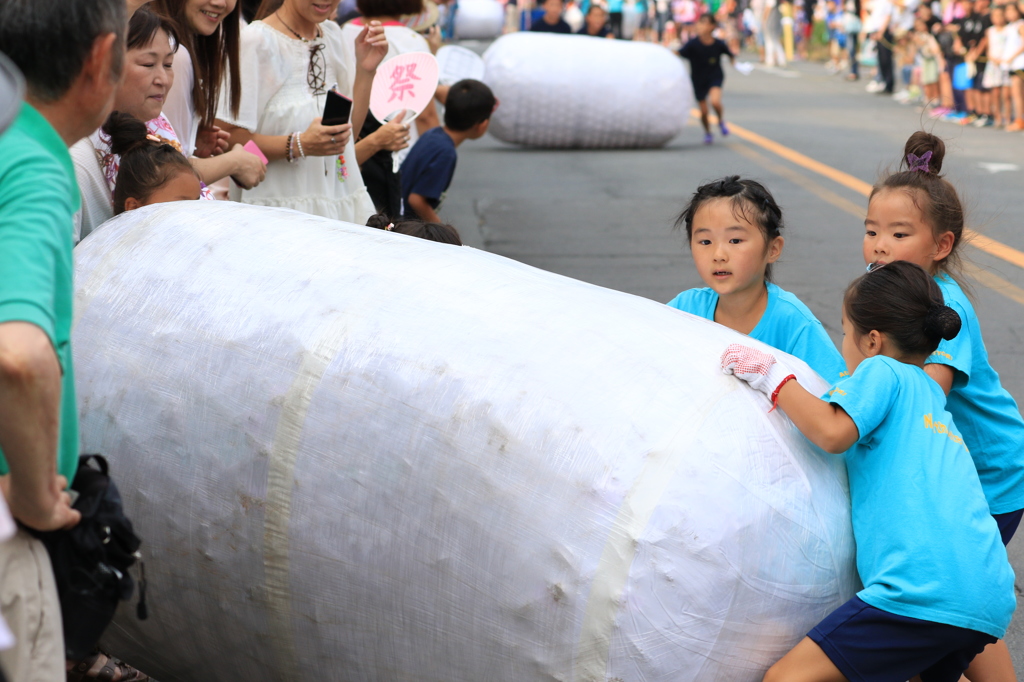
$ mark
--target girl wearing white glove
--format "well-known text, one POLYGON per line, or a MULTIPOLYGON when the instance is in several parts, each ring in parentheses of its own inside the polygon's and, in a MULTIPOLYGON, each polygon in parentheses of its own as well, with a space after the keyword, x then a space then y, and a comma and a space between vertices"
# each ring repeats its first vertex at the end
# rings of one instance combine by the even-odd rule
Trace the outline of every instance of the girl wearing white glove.
POLYGON ((971 457, 948 411, 942 389, 922 370, 925 361, 943 339, 955 338, 962 324, 956 312, 944 304, 940 288, 918 265, 897 261, 875 269, 852 283, 845 294, 843 356, 850 374, 821 399, 803 389, 791 372, 766 353, 740 345, 729 346, 722 358, 722 369, 766 394, 814 444, 834 454, 846 452, 858 570, 864 589, 827 617, 766 673, 768 682, 840 682, 844 680, 956 682, 978 652, 1004 635, 1015 607, 1013 573, 971 457))

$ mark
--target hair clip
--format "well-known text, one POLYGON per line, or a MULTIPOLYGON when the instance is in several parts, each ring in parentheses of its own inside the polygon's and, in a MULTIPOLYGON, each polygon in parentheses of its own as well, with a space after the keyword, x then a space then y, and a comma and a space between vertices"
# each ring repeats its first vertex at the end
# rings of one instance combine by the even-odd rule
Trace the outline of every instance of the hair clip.
POLYGON ((394 227, 394 223, 389 223, 385 229, 387 231, 391 231, 394 227))
POLYGON ((930 150, 919 157, 913 153, 909 153, 906 160, 907 162, 909 171, 921 171, 927 173, 929 172, 929 163, 932 157, 932 151, 930 150))
POLYGON ((163 142, 161 138, 153 134, 147 134, 145 139, 152 141, 152 142, 161 143, 163 142))

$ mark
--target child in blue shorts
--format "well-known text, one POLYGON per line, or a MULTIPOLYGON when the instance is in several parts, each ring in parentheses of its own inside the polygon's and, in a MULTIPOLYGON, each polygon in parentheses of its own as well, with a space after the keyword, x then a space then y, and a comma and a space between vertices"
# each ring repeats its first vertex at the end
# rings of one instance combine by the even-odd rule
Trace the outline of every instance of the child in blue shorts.
POLYGON ((771 282, 772 265, 782 253, 784 239, 780 234, 783 224, 781 209, 767 189, 756 181, 730 176, 699 187, 677 220, 676 227, 684 225, 694 262, 699 274, 708 287, 683 291, 667 305, 719 323, 802 359, 831 384, 838 381, 845 370, 843 360, 820 322, 799 299, 771 282))
POLYGON ((1014 575, 967 446, 945 407, 945 395, 922 367, 941 340, 955 338, 962 324, 956 312, 945 305, 939 285, 917 265, 901 261, 878 267, 852 283, 844 296, 843 353, 850 375, 820 399, 806 391, 772 355, 739 345, 729 346, 722 358, 722 368, 769 396, 811 442, 833 454, 846 453, 858 571, 864 589, 828 616, 765 674, 766 682, 889 681, 956 682, 976 655, 1003 636, 1015 609, 1014 575))
MULTIPOLYGON (((964 210, 955 188, 940 175, 945 149, 943 141, 926 132, 915 132, 907 141, 900 171, 889 175, 873 189, 869 202, 863 248, 865 264, 884 263, 901 260, 918 264, 934 277, 948 305, 960 315, 964 326, 955 338, 942 342, 926 361, 925 370, 947 394, 946 409, 954 416, 973 458, 990 510, 1000 527, 1004 543, 1009 543, 1024 513, 1024 420, 1013 397, 1003 388, 995 370, 991 367, 974 307, 955 277, 959 275, 959 253, 964 230, 964 210)), ((1000 642, 986 650, 967 675, 970 679, 1015 679, 1011 657, 1005 643, 1000 642), (1002 671, 997 674, 979 674, 981 666, 988 671, 1002 671)))

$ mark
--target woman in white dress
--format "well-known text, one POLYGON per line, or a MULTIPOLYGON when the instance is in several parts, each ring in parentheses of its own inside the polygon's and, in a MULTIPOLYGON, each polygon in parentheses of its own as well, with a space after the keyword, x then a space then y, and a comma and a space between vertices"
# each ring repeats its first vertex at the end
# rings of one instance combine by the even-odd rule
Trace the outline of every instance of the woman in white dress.
POLYGON ((311 214, 362 224, 375 212, 356 161, 352 128, 360 129, 367 114, 373 76, 388 50, 383 28, 377 22, 363 29, 356 42, 355 59, 345 58, 340 28, 331 20, 340 0, 285 0, 281 4, 267 0, 257 16, 266 17, 243 28, 241 39, 241 103, 235 116, 223 97, 217 123, 230 134, 232 143, 255 142, 269 160, 266 180, 254 190, 235 190, 235 196, 244 203, 291 208, 311 214), (328 89, 336 85, 341 93, 353 99, 351 124, 324 126, 320 123, 328 89))

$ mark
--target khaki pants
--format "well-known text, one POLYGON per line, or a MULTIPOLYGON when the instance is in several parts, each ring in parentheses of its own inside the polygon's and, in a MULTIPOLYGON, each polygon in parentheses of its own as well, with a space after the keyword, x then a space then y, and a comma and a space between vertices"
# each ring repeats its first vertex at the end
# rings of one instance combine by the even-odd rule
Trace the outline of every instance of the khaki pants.
POLYGON ((49 556, 43 544, 20 528, 16 535, 7 542, 0 543, 0 612, 16 639, 14 647, 0 653, 0 665, 9 680, 20 682, 64 682, 66 678, 61 613, 49 556))

